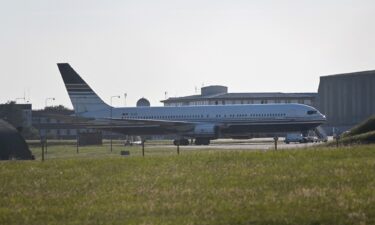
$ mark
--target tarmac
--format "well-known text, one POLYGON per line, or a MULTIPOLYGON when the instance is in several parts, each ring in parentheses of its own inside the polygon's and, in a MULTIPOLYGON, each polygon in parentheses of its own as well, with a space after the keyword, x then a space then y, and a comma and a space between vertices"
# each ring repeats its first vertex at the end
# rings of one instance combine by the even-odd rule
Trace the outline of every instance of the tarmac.
MULTIPOLYGON (((242 140, 222 139, 211 141, 211 145, 196 145, 180 146, 181 149, 230 149, 253 150, 275 150, 275 144, 273 138, 253 138, 255 139, 242 140)), ((288 144, 284 143, 284 139, 280 138, 277 143, 277 149, 290 149, 305 148, 320 145, 325 142, 309 143, 292 143, 288 144)), ((159 147, 168 148, 177 148, 173 145, 155 145, 146 142, 147 148, 161 148, 159 147)), ((329 140, 333 139, 329 136, 329 140)))

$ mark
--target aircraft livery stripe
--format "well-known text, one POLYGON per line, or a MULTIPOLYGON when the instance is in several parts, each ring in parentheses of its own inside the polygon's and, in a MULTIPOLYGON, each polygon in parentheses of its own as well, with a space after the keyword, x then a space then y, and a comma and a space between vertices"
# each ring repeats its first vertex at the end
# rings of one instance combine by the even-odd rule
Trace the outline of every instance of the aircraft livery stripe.
POLYGON ((78 96, 93 95, 97 95, 93 92, 89 92, 79 93, 73 92, 75 93, 69 92, 68 94, 72 96, 78 96))
POLYGON ((65 87, 68 89, 92 89, 89 87, 65 87))
POLYGON ((68 88, 66 89, 70 92, 93 92, 91 89, 87 88, 81 88, 83 89, 75 88, 68 88))
POLYGON ((78 85, 66 85, 66 88, 91 88, 87 85, 83 85, 82 84, 78 85))
POLYGON ((88 84, 84 83, 65 83, 66 86, 85 86, 89 87, 88 84))

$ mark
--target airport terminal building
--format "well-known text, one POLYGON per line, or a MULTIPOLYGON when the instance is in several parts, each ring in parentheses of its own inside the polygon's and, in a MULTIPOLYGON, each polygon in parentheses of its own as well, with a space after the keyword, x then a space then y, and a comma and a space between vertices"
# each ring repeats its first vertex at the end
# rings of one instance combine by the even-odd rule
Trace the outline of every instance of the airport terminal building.
POLYGON ((316 106, 317 100, 317 93, 283 93, 279 92, 245 93, 228 93, 228 87, 224 86, 214 85, 216 86, 208 86, 201 88, 201 94, 182 97, 175 97, 160 101, 166 106, 187 106, 210 105, 223 105, 246 104, 259 104, 282 103, 299 103, 314 106, 316 106))

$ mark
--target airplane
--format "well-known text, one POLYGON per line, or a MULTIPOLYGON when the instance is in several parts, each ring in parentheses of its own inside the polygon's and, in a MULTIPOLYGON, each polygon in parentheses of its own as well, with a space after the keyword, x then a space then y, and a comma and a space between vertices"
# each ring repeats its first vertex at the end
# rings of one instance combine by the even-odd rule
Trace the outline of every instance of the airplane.
POLYGON ((217 105, 195 106, 161 107, 125 107, 115 108, 105 103, 90 87, 72 67, 67 63, 57 63, 58 67, 74 109, 75 117, 84 120, 87 127, 129 135, 145 137, 155 135, 172 135, 177 138, 173 141, 175 145, 185 145, 189 144, 189 139, 195 139, 195 145, 209 145, 211 140, 222 138, 248 137, 257 133, 307 132, 321 125, 326 121, 326 117, 313 107, 301 104, 260 104, 238 105, 217 105))

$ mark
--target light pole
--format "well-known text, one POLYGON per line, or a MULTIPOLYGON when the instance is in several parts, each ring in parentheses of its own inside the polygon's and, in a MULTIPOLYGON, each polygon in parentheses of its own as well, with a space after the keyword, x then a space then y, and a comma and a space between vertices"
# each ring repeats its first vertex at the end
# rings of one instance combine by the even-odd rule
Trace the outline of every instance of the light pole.
MULTIPOLYGON (((45 153, 47 153, 47 132, 43 132, 45 133, 44 141, 45 147, 45 153)), ((50 98, 46 98, 45 101, 45 111, 47 107, 47 105, 48 100, 50 100, 54 101, 56 99, 53 97, 48 97, 50 98)))
POLYGON ((124 106, 126 106, 126 103, 127 93, 124 93, 124 106))
POLYGON ((111 119, 110 124, 110 150, 112 153, 112 108, 113 110, 112 103, 112 99, 115 98, 120 98, 120 96, 118 95, 114 96, 111 96, 110 101, 110 121, 111 119))

